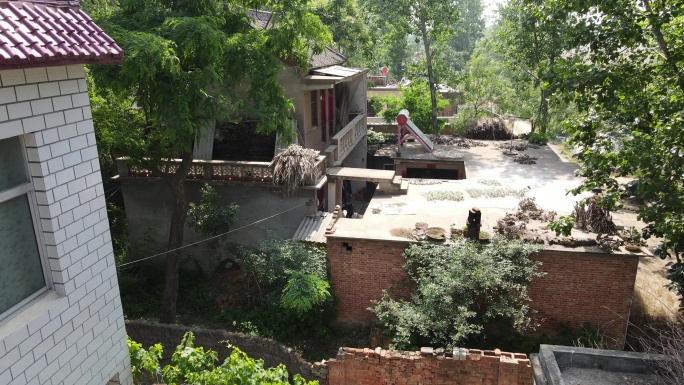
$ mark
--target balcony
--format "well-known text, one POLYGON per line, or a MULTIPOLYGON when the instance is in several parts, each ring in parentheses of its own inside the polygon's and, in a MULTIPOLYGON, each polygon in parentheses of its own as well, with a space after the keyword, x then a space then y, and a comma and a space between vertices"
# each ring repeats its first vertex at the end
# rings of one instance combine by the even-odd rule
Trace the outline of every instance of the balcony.
MULTIPOLYGON (((241 181, 263 183, 271 183, 272 179, 272 175, 269 169, 271 162, 236 161, 214 160, 194 160, 190 168, 188 175, 188 180, 225 181, 241 181)), ((151 171, 140 167, 131 167, 128 162, 128 158, 118 158, 116 161, 120 178, 155 178, 151 171)), ((315 178, 309 178, 304 185, 306 187, 313 187, 318 185, 325 176, 326 170, 326 156, 319 155, 316 167, 315 178)), ((171 159, 164 164, 161 171, 168 173, 174 172, 178 169, 181 159, 171 159)))
POLYGON ((326 149, 325 153, 328 157, 328 166, 339 165, 352 151, 362 138, 363 139, 367 133, 367 115, 364 113, 358 115, 353 119, 331 139, 331 146, 326 149))

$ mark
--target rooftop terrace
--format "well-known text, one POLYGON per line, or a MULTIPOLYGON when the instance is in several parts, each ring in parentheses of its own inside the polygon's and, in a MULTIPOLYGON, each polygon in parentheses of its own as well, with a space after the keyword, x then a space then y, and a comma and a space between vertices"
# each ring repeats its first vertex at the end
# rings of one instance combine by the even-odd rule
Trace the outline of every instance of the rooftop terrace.
MULTIPOLYGON (((452 153, 456 150, 463 155, 469 179, 461 180, 433 180, 411 179, 407 195, 384 195, 376 193, 370 203, 362 219, 339 218, 335 226, 334 237, 406 241, 406 238, 394 236, 390 233, 392 229, 403 228, 414 229, 417 222, 425 222, 430 227, 440 227, 448 232, 453 223, 457 229, 465 226, 470 207, 478 207, 482 213, 482 230, 494 235, 498 220, 517 209, 521 196, 534 198, 537 205, 545 211, 555 211, 559 215, 570 215, 575 202, 592 194, 587 192, 576 197, 566 192, 579 185, 580 179, 574 176, 576 164, 563 161, 552 147, 528 148, 524 153, 537 159, 537 164, 518 164, 494 146, 496 142, 488 142, 488 147, 457 148, 445 145, 437 145, 437 150, 452 153), (511 194, 505 197, 473 197, 477 190, 495 189, 508 189, 511 194), (428 200, 429 193, 438 193, 462 194, 462 201, 440 200, 428 200), (499 186, 491 186, 498 182, 499 186)), ((545 240, 545 248, 564 250, 568 247, 549 244, 548 240, 556 237, 555 232, 545 228, 546 222, 532 221, 527 225, 528 233, 545 240)), ((616 213, 613 217, 617 225, 632 226, 637 224, 636 217, 633 213, 616 213)), ((597 234, 573 229, 572 236, 578 239, 595 239, 597 234)), ((408 144, 402 151, 402 157, 414 153, 421 155, 417 144, 408 144)), ((572 247, 573 250, 600 251, 595 246, 572 247)), ((629 253, 622 247, 619 252, 629 253)))

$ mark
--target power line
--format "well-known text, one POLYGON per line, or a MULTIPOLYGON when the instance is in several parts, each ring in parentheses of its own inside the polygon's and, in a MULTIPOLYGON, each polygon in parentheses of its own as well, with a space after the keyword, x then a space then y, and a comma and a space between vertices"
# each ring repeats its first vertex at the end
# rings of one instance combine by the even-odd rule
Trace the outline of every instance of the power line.
MULTIPOLYGON (((111 194, 107 197, 106 196, 105 200, 108 200, 122 188, 120 187, 118 188, 111 194)), ((109 191, 111 191, 110 189, 109 191)))
POLYGON ((246 228, 270 219, 308 204, 308 202, 296 206, 288 209, 270 216, 240 227, 209 238, 186 245, 150 256, 133 261, 124 263, 117 266, 117 268, 120 268, 138 263, 147 260, 172 252, 179 250, 202 243, 246 228))

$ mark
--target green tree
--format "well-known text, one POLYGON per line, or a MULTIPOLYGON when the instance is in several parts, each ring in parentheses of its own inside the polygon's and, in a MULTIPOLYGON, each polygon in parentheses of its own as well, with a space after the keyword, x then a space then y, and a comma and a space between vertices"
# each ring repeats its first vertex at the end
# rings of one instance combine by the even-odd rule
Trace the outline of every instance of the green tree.
POLYGON ((145 350, 140 343, 128 339, 128 344, 132 370, 136 380, 140 379, 143 374, 153 377, 156 381, 171 385, 189 384, 196 385, 206 384, 219 385, 263 384, 282 385, 317 385, 318 381, 307 381, 298 375, 294 376, 291 384, 287 370, 283 364, 270 368, 265 368, 263 360, 255 360, 249 357, 237 347, 233 347, 230 356, 222 363, 217 365, 218 357, 217 352, 210 350, 206 351, 201 347, 194 347, 194 336, 192 332, 187 332, 171 357, 171 363, 162 367, 159 361, 162 357, 163 349, 161 345, 157 344, 145 350))
POLYGON ((378 21, 376 16, 363 7, 359 0, 318 0, 313 11, 330 30, 336 49, 347 57, 347 64, 353 66, 366 66, 370 64, 376 55, 376 48, 379 38, 376 26, 378 21))
MULTIPOLYGON (((376 111, 382 111, 381 114, 388 123, 395 120, 400 110, 407 109, 410 114, 410 118, 421 130, 426 131, 425 127, 432 127, 432 105, 431 100, 428 96, 429 88, 426 79, 416 79, 407 86, 400 87, 401 94, 400 98, 393 95, 389 95, 378 97, 371 97, 371 102, 376 111)), ((437 112, 441 111, 448 106, 449 101, 442 99, 441 95, 437 94, 437 112)), ((445 122, 440 120, 439 127, 443 127, 445 122)))
POLYGON ((422 45, 425 63, 426 74, 430 91, 431 109, 431 126, 435 135, 439 134, 437 99, 438 95, 436 87, 439 80, 435 70, 435 60, 439 59, 438 53, 454 35, 454 27, 459 19, 459 3, 451 1, 411 0, 402 0, 389 3, 379 0, 368 0, 372 10, 383 17, 394 26, 394 38, 400 41, 410 35, 418 37, 422 45))
POLYGON ((554 85, 560 94, 577 106, 580 115, 568 122, 568 129, 572 134, 570 142, 580 148, 579 158, 582 162, 581 175, 586 178, 578 190, 602 187, 606 189, 602 203, 610 208, 618 201, 620 186, 615 177, 632 175, 640 180, 634 192, 646 202, 637 211, 639 218, 647 224, 643 235, 664 237, 664 242, 656 252, 665 259, 671 252, 675 258, 669 269, 670 289, 684 295, 684 264, 680 256, 684 248, 684 90, 684 9, 678 1, 618 1, 589 1, 547 2, 536 16, 540 20, 567 26, 567 32, 564 36, 569 51, 554 64, 554 85))
POLYGON ((460 17, 454 28, 454 35, 448 42, 443 52, 443 58, 449 70, 455 74, 459 73, 470 59, 478 41, 484 36, 485 24, 483 13, 484 8, 481 0, 462 0, 459 5, 460 9, 460 17))
POLYGON ((452 348, 469 337, 480 334, 488 322, 508 320, 512 328, 523 330, 533 325, 528 315, 529 287, 532 277, 541 275, 537 271, 538 263, 529 259, 529 255, 539 250, 538 246, 530 245, 518 240, 513 241, 495 237, 491 246, 483 247, 471 241, 459 241, 451 245, 413 244, 403 253, 407 261, 405 267, 413 287, 410 300, 394 300, 387 294, 370 309, 377 315, 381 324, 391 333, 395 347, 405 349, 424 344, 452 348))
POLYGON ((239 261, 247 271, 253 274, 261 291, 262 300, 274 292, 280 296, 280 302, 284 307, 299 311, 306 311, 330 299, 328 277, 327 258, 324 250, 313 246, 307 246, 298 241, 290 240, 282 240, 272 235, 262 242, 258 250, 241 249, 239 261), (301 302, 310 306, 300 306, 301 302))
POLYGON ((128 156, 132 164, 143 167, 164 181, 171 189, 174 199, 166 261, 165 285, 160 320, 167 323, 175 321, 180 255, 188 206, 185 191, 185 181, 193 159, 192 149, 195 139, 206 133, 207 122, 239 116, 249 116, 258 120, 257 131, 286 132, 292 128, 287 122, 293 105, 277 82, 283 58, 306 69, 310 50, 319 51, 330 41, 328 32, 317 17, 308 11, 309 3, 305 0, 285 0, 269 2, 268 7, 272 13, 271 28, 261 29, 251 28, 246 11, 254 4, 248 1, 227 3, 217 0, 188 1, 156 0, 121 0, 121 6, 101 15, 99 23, 123 48, 125 57, 120 67, 95 68, 97 85, 120 95, 141 111, 145 124, 138 126, 120 126, 112 129, 110 134, 118 154, 128 156), (181 158, 177 168, 168 167, 168 159, 181 158))
POLYGON ((545 10, 545 0, 510 0, 500 11, 500 16, 497 34, 501 44, 499 46, 510 65, 523 71, 539 91, 537 108, 535 112, 533 130, 539 129, 540 133, 545 134, 550 120, 549 109, 550 90, 549 85, 550 80, 553 76, 551 69, 556 61, 565 50, 563 37, 567 28, 565 24, 539 17, 545 10))
POLYGON ((458 87, 463 96, 465 104, 463 109, 459 113, 459 121, 464 124, 473 118, 493 113, 504 116, 532 117, 537 102, 534 96, 534 88, 526 75, 519 68, 507 65, 505 56, 497 49, 498 41, 496 30, 488 29, 483 38, 478 41, 470 59, 458 78, 458 87))

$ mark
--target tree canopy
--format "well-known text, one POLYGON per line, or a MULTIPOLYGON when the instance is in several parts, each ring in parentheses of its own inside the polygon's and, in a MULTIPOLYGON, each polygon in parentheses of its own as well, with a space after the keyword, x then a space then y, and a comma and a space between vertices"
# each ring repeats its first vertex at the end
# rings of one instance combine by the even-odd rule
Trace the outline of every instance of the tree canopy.
POLYGON ((621 187, 617 177, 634 177, 640 179, 635 192, 645 203, 638 208, 638 217, 647 224, 643 235, 663 237, 664 242, 657 252, 667 258, 669 250, 676 258, 670 269, 671 289, 684 294, 684 265, 680 257, 684 244, 684 138, 682 131, 684 127, 684 44, 684 9, 679 1, 576 1, 558 2, 545 0, 536 2, 534 7, 520 8, 521 19, 544 31, 563 26, 563 33, 553 37, 564 49, 561 55, 555 55, 555 61, 546 61, 544 68, 546 88, 554 91, 555 96, 575 104, 580 114, 567 122, 567 129, 571 134, 570 142, 579 148, 579 158, 583 164, 579 174, 586 178, 576 191, 598 187, 606 189, 602 203, 612 209, 617 205, 621 187))
POLYGON ((538 250, 537 246, 496 237, 491 246, 483 247, 471 241, 462 240, 450 245, 422 244, 411 244, 403 254, 407 261, 405 267, 414 288, 409 300, 394 300, 387 294, 370 309, 377 314, 381 324, 390 331, 396 348, 407 349, 428 344, 452 349, 469 337, 480 334, 488 322, 507 320, 512 329, 523 330, 534 325, 528 313, 528 290, 532 277, 541 275, 537 271, 538 263, 529 259, 529 255, 538 250))
POLYGON ((128 156, 131 163, 142 166, 167 182, 174 196, 174 206, 168 245, 166 280, 161 320, 173 323, 177 295, 179 255, 187 212, 184 183, 191 165, 194 141, 202 135, 207 135, 207 128, 213 121, 247 117, 258 120, 257 131, 279 132, 284 133, 293 128, 288 122, 293 107, 277 80, 284 62, 307 69, 310 53, 321 51, 324 45, 331 41, 329 33, 318 17, 310 12, 309 0, 284 0, 268 2, 262 15, 268 15, 267 25, 256 25, 250 14, 258 4, 247 1, 224 2, 217 0, 121 0, 119 6, 113 6, 107 1, 92 0, 91 5, 99 11, 94 13, 99 23, 124 50, 125 56, 120 66, 93 67, 97 91, 111 95, 114 100, 126 101, 142 115, 142 124, 134 126, 112 126, 107 134, 117 155, 128 156), (175 167, 168 167, 168 160, 179 157, 182 161, 175 167))
POLYGON ((497 33, 500 42, 499 46, 507 58, 506 62, 510 65, 522 70, 533 83, 539 92, 537 108, 533 118, 535 126, 539 128, 540 133, 545 134, 550 120, 549 107, 549 101, 551 94, 549 87, 550 78, 553 74, 552 69, 555 63, 566 50, 562 37, 565 33, 566 24, 551 23, 539 17, 546 10, 545 5, 546 0, 510 0, 502 8, 497 33))
POLYGON ((423 76, 428 79, 432 108, 431 126, 434 134, 438 134, 437 105, 437 92, 436 88, 438 80, 436 74, 434 61, 440 57, 437 53, 455 33, 454 28, 459 19, 459 3, 448 1, 412 0, 395 1, 390 4, 379 0, 368 0, 371 9, 379 15, 383 16, 391 25, 392 37, 397 43, 402 42, 410 35, 417 37, 422 45, 426 72, 423 76))

